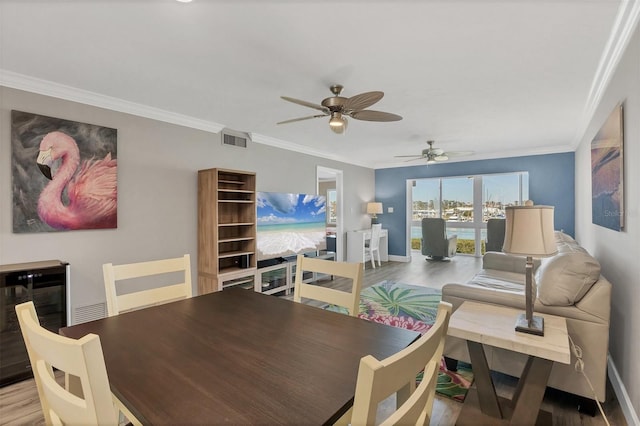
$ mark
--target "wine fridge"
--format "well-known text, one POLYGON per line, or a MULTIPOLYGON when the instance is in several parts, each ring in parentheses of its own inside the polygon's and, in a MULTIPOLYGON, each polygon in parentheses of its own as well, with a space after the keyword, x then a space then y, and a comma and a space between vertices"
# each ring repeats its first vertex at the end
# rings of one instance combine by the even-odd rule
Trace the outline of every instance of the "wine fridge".
POLYGON ((28 378, 32 376, 30 363, 15 311, 15 306, 28 301, 33 301, 41 324, 45 328, 58 334, 58 329, 67 325, 67 295, 69 280, 69 265, 65 262, 54 260, 6 265, 0 265, 0 387, 28 378))

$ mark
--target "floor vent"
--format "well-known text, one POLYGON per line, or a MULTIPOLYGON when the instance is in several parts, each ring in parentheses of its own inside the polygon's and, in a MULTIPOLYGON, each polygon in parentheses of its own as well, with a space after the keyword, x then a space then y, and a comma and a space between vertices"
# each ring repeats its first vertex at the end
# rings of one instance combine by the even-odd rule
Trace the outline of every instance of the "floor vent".
POLYGON ((248 134, 239 132, 231 132, 227 130, 222 132, 222 144, 224 145, 237 146, 235 147, 247 148, 250 139, 248 134))
POLYGON ((74 314, 72 320, 73 325, 79 324, 95 320, 104 318, 107 316, 106 303, 102 303, 94 304, 95 305, 82 306, 75 309, 74 314))

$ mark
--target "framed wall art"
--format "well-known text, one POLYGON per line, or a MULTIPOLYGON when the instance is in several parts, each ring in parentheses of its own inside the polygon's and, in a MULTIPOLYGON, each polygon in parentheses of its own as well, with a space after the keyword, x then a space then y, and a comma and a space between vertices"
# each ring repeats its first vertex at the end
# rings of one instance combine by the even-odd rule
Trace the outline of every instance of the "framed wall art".
POLYGON ((117 228, 117 129, 18 111, 11 111, 11 120, 13 219, 13 233, 22 233, 117 228))
POLYGON ((621 231, 624 227, 624 184, 623 129, 623 107, 620 103, 614 109, 592 141, 591 146, 592 199, 592 223, 617 231, 621 231))

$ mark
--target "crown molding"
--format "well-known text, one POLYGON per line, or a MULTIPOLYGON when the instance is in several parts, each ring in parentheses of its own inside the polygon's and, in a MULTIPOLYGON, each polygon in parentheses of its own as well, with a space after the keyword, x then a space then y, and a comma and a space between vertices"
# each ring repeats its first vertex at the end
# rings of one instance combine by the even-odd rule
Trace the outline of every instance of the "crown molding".
POLYGON ((574 150, 577 148, 601 100, 605 90, 612 78, 640 19, 640 0, 621 0, 619 7, 610 35, 602 55, 588 95, 583 114, 582 122, 578 129, 573 145, 574 150))
POLYGON ((330 153, 324 152, 307 147, 257 133, 251 133, 251 138, 252 142, 260 143, 266 145, 300 153, 314 156, 358 166, 369 168, 373 168, 371 165, 354 161, 341 156, 334 155, 330 153))
POLYGON ((221 124, 184 115, 104 95, 49 81, 32 77, 6 70, 0 68, 0 85, 7 87, 93 106, 178 125, 214 133, 219 133, 225 126, 221 124))

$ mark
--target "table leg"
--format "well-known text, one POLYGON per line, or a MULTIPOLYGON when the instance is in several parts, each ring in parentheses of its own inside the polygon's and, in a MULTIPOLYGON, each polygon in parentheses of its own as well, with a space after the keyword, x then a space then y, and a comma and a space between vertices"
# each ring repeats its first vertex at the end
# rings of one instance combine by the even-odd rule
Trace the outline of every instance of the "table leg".
POLYGON ((512 421, 516 418, 519 424, 535 424, 544 395, 548 379, 552 370, 553 361, 529 356, 516 390, 512 399, 513 407, 512 421))
POLYGON ((480 408, 483 413, 495 418, 503 419, 502 412, 491 376, 485 354, 481 343, 471 341, 467 341, 470 358, 474 375, 480 408))

